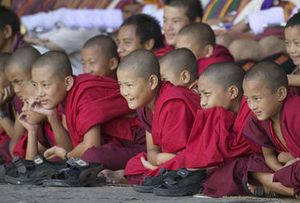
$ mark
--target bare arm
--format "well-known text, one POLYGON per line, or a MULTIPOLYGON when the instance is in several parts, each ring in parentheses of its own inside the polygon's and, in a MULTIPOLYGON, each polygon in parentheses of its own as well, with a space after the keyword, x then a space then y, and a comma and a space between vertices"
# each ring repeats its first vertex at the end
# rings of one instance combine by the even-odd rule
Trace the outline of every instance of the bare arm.
POLYGON ((153 144, 152 134, 151 134, 148 132, 146 132, 147 153, 147 159, 152 165, 157 166, 162 165, 160 164, 164 163, 169 160, 176 156, 175 154, 169 153, 163 153, 161 152, 161 148, 157 145, 153 144))
MULTIPOLYGON (((18 119, 15 119, 14 128, 14 133, 13 137, 10 142, 9 145, 9 150, 11 155, 13 156, 13 150, 16 144, 20 138, 21 138, 25 131, 25 129, 21 123, 20 123, 18 119)), ((18 114, 17 117, 19 116, 18 114)))
POLYGON ((288 84, 289 86, 293 86, 300 87, 300 75, 290 75, 292 74, 286 76, 288 76, 288 84))
POLYGON ((54 157, 58 157, 62 159, 64 159, 66 154, 66 152, 68 157, 68 158, 73 157, 79 157, 88 149, 94 146, 97 147, 101 145, 101 129, 100 125, 97 125, 93 127, 84 135, 84 137, 83 141, 72 150, 73 151, 68 152, 63 148, 56 146, 53 147, 45 151, 44 156, 48 159, 50 159, 54 157))
MULTIPOLYGON (((65 149, 69 152, 72 148, 71 140, 67 131, 64 127, 61 120, 58 117, 57 112, 58 111, 54 110, 53 113, 48 116, 48 120, 50 124, 55 137, 56 145, 65 149)), ((63 117, 65 117, 64 114, 63 117)))
POLYGON ((28 160, 33 160, 34 158, 38 153, 38 146, 37 135, 37 131, 35 131, 31 130, 33 131, 28 131, 28 137, 26 151, 25 159, 28 160))
POLYGON ((284 166, 278 161, 277 156, 274 150, 270 149, 271 148, 262 147, 262 151, 265 159, 266 164, 273 170, 276 171, 282 168, 284 166))

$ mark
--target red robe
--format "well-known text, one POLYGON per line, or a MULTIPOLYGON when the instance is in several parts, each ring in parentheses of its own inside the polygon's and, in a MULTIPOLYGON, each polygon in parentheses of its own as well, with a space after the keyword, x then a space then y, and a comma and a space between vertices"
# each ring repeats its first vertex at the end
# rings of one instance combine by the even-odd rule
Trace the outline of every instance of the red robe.
POLYGON ((252 152, 252 148, 247 139, 244 138, 243 131, 251 112, 245 99, 243 97, 238 114, 236 115, 220 107, 198 112, 187 148, 186 161, 186 166, 189 168, 204 168, 212 166, 216 166, 213 168, 208 170, 208 175, 202 186, 203 186, 203 194, 214 197, 219 197, 227 195, 245 195, 241 186, 241 180, 247 168, 248 154, 252 152))
MULTIPOLYGON (((300 105, 300 96, 288 96, 284 102, 283 106, 281 110, 280 119, 280 126, 283 137, 286 143, 286 146, 283 145, 274 133, 271 120, 261 121, 257 120, 254 116, 250 119, 246 129, 245 133, 246 137, 261 146, 273 149, 274 150, 279 153, 282 152, 289 152, 294 158, 300 157, 300 145, 299 141, 300 137, 300 127, 299 123, 300 113, 300 109, 296 107, 300 105)), ((264 163, 264 159, 262 155, 256 155, 255 158, 250 159, 249 164, 248 171, 253 172, 257 172, 274 173, 274 182, 279 182, 288 187, 294 188, 296 192, 300 192, 300 176, 299 172, 300 166, 300 160, 291 165, 274 172, 264 163)))
MULTIPOLYGON (((49 148, 56 145, 56 143, 54 135, 51 127, 49 123, 47 122, 45 122, 42 127, 42 128, 38 133, 38 140, 44 147, 49 148)), ((13 152, 14 156, 18 156, 24 158, 25 158, 26 154, 27 144, 28 137, 28 133, 27 130, 24 134, 18 141, 14 148, 13 152)))
POLYGON ((128 159, 140 152, 145 151, 144 141, 145 143, 144 131, 139 127, 140 123, 136 117, 127 117, 134 112, 128 108, 128 105, 126 101, 121 95, 117 81, 109 78, 87 74, 83 74, 76 77, 74 85, 69 93, 68 93, 65 104, 65 109, 67 125, 73 146, 74 148, 83 141, 85 133, 87 133, 94 125, 101 125, 101 147, 93 147, 85 151, 82 157, 85 161, 102 163, 107 169, 115 170, 125 168, 125 165, 128 159))
POLYGON ((92 127, 98 124, 101 124, 101 134, 125 140, 132 140, 133 138, 131 130, 131 122, 135 122, 134 119, 129 119, 124 116, 134 112, 129 109, 126 101, 120 94, 119 86, 116 80, 104 77, 87 74, 83 74, 76 77, 74 85, 69 93, 68 93, 65 104, 65 109, 67 125, 73 146, 75 147, 82 142, 85 134, 92 127))
POLYGON ((202 73, 209 65, 224 62, 232 62, 234 61, 233 56, 232 56, 227 48, 223 46, 219 45, 215 45, 214 50, 212 56, 211 56, 207 58, 202 58, 198 59, 198 75, 200 76, 202 73))
POLYGON ((242 133, 245 124, 251 111, 250 110, 244 98, 242 99, 239 112, 237 116, 233 113, 220 107, 198 111, 187 147, 186 154, 186 168, 205 168, 224 163, 228 160, 236 157, 243 156, 250 153, 251 149, 247 141, 244 137, 242 133))
POLYGON ((165 55, 169 52, 175 49, 173 48, 175 47, 168 45, 164 45, 166 46, 157 49, 153 51, 154 55, 158 58, 160 58, 165 55))
MULTIPOLYGON (((200 108, 199 96, 194 93, 190 90, 184 87, 173 86, 168 81, 162 85, 153 111, 152 132, 153 144, 160 146, 162 152, 178 154, 184 150, 189 136, 197 109, 200 108)), ((141 156, 147 159, 146 153, 141 153, 131 159, 127 164, 125 170, 125 174, 131 184, 136 183, 141 183, 144 176, 150 175, 154 175, 157 173, 143 167, 140 160, 141 156), (136 176, 140 177, 132 181, 136 176)), ((173 168, 168 168, 174 170, 180 168, 177 166, 183 166, 184 163, 179 163, 177 164, 173 164, 173 168)), ((159 168, 166 168, 165 166, 168 162, 167 162, 159 166, 159 168)))

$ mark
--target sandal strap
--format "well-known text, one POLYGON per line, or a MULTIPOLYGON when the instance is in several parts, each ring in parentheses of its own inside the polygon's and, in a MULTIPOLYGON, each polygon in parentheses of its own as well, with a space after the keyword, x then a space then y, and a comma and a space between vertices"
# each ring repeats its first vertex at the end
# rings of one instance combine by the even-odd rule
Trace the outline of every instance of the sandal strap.
POLYGON ((23 161, 20 157, 17 157, 13 159, 13 163, 16 167, 18 172, 22 174, 25 174, 27 170, 26 166, 23 161))
POLYGON ((66 163, 67 167, 72 168, 74 168, 79 169, 84 168, 89 166, 89 163, 79 158, 73 158, 73 157, 69 159, 66 163))

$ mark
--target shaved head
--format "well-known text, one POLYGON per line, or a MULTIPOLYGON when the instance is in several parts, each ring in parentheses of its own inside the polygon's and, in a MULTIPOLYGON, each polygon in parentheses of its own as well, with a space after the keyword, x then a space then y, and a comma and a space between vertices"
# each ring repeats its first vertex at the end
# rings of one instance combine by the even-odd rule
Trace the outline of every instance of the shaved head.
POLYGON ((245 81, 252 80, 258 80, 263 81, 267 88, 271 90, 272 92, 276 92, 278 88, 283 86, 284 87, 288 88, 288 79, 286 74, 284 70, 277 64, 273 62, 266 61, 255 64, 248 72, 247 72, 244 79, 245 81))
POLYGON ((208 24, 202 23, 193 23, 184 27, 180 30, 178 34, 180 35, 184 35, 189 36, 194 39, 195 39, 197 43, 203 47, 207 45, 215 45, 216 41, 216 38, 214 32, 208 24))
POLYGON ((16 50, 6 62, 5 65, 5 71, 10 71, 8 70, 12 67, 16 67, 25 71, 26 72, 30 73, 33 64, 41 55, 36 49, 30 46, 25 46, 16 50))
POLYGON ((241 67, 234 63, 230 62, 225 62, 223 63, 219 63, 211 65, 204 71, 200 77, 200 78, 209 77, 211 82, 214 83, 221 85, 225 89, 233 85, 234 85, 239 88, 239 89, 242 93, 242 85, 245 72, 241 67))
POLYGON ((177 74, 179 74, 183 71, 186 70, 190 73, 191 77, 191 81, 195 81, 198 77, 198 65, 197 60, 193 52, 186 48, 180 48, 170 52, 165 55, 159 60, 160 64, 166 64, 166 66, 177 74))
POLYGON ((103 54, 104 54, 107 59, 116 58, 118 58, 117 47, 116 43, 115 42, 111 37, 103 35, 99 35, 92 38, 85 42, 83 49, 97 46, 101 49, 103 54))
POLYGON ((12 54, 6 53, 0 53, 0 72, 3 73, 4 71, 4 67, 7 60, 8 60, 11 55, 12 54))
POLYGON ((159 68, 159 63, 157 59, 154 54, 150 51, 146 50, 136 50, 131 53, 123 58, 120 63, 118 68, 118 72, 121 71, 132 71, 138 75, 140 77, 147 79, 152 75, 156 75, 159 78, 160 73, 159 68))
POLYGON ((62 78, 72 75, 72 69, 71 64, 68 57, 66 53, 59 51, 49 51, 44 54, 34 63, 32 68, 34 69, 37 68, 41 68, 45 67, 49 68, 54 69, 56 75, 62 78))

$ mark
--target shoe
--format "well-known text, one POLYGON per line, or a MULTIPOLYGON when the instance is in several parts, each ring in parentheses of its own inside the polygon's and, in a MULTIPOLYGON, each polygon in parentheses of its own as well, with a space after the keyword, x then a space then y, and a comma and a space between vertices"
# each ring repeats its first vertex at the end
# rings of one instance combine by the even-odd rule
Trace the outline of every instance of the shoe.
POLYGON ((158 187, 163 184, 163 180, 168 177, 172 177, 176 175, 176 171, 168 170, 164 169, 160 169, 159 175, 158 176, 150 177, 150 176, 145 178, 145 179, 141 185, 134 185, 132 186, 133 188, 136 192, 145 193, 152 193, 154 188, 158 187))
POLYGON ((56 171, 64 167, 64 164, 58 164, 50 162, 46 160, 42 157, 37 155, 33 161, 27 160, 25 160, 19 157, 14 158, 12 162, 12 165, 8 167, 5 167, 4 177, 4 181, 8 183, 17 185, 30 184, 40 185, 44 179, 50 178, 56 171))
POLYGON ((183 196, 198 194, 202 187, 202 184, 206 176, 206 171, 204 170, 193 171, 189 171, 186 169, 180 169, 176 171, 178 175, 173 178, 167 177, 169 178, 164 179, 163 183, 162 185, 158 187, 153 189, 153 193, 158 196, 183 196))
POLYGON ((66 167, 60 170, 53 175, 52 175, 50 179, 47 179, 42 182, 43 186, 54 187, 84 187, 100 185, 105 179, 97 178, 98 173, 102 171, 104 168, 102 164, 94 163, 88 163, 83 160, 79 158, 70 158, 66 163, 66 167))

